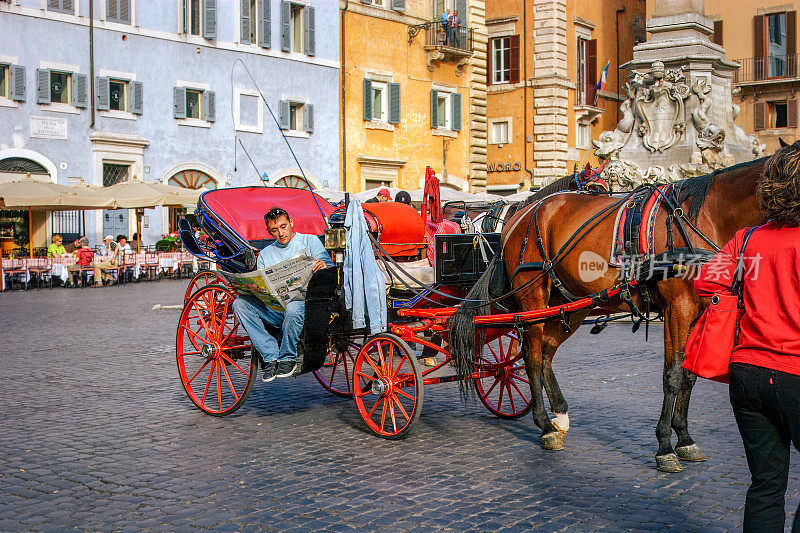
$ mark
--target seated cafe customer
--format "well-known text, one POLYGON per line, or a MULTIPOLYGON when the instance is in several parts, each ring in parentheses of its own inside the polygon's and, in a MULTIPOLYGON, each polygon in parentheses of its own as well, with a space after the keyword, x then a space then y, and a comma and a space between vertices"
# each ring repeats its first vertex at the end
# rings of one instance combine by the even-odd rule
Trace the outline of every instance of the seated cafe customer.
POLYGON ((69 282, 64 286, 71 287, 78 285, 75 279, 75 275, 80 273, 81 269, 87 267, 91 267, 93 262, 94 252, 88 245, 88 240, 86 237, 82 237, 76 240, 79 247, 75 252, 77 259, 76 264, 68 267, 69 275, 69 282))
POLYGON ((52 244, 48 246, 47 253, 47 258, 54 258, 61 257, 66 255, 66 251, 63 245, 63 240, 61 235, 55 234, 52 238, 52 244))
POLYGON ((105 272, 108 270, 117 270, 119 265, 118 256, 123 253, 121 248, 111 235, 107 235, 100 246, 100 255, 106 258, 102 261, 96 262, 94 266, 94 287, 102 287, 104 282, 110 285, 116 283, 116 279, 105 272))

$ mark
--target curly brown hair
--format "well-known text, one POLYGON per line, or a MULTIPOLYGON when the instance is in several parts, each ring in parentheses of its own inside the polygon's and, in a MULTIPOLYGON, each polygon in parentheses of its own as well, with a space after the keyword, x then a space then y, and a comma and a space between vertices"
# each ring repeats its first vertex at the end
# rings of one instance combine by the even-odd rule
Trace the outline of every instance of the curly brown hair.
POLYGON ((800 146, 796 143, 782 148, 767 160, 760 180, 757 187, 757 194, 761 208, 765 214, 765 218, 786 225, 800 225, 800 146))

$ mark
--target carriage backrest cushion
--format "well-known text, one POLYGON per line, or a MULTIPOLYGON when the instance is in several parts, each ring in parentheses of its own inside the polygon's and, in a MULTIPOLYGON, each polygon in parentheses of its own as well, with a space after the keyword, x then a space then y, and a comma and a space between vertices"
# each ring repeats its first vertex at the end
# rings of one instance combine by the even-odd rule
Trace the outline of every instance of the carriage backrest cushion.
POLYGON ((367 221, 372 231, 377 231, 380 226, 380 236, 379 241, 388 254, 394 257, 411 257, 419 254, 424 245, 425 225, 418 211, 406 204, 397 202, 376 203, 362 204, 367 221))
POLYGON ((223 221, 241 237, 248 241, 255 241, 271 239, 264 221, 264 215, 274 205, 286 210, 293 220, 295 232, 318 235, 322 234, 326 228, 320 209, 328 216, 334 211, 333 206, 323 198, 317 195, 318 208, 313 195, 309 190, 280 187, 242 187, 211 190, 202 195, 202 202, 218 217, 223 221))

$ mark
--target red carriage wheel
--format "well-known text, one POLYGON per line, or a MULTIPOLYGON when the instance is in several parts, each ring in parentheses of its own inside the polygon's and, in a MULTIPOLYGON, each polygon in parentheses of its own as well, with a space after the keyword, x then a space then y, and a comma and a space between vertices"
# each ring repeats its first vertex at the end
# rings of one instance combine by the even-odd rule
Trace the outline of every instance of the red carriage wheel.
POLYGON ((313 373, 315 377, 324 388, 333 394, 340 397, 349 398, 353 396, 351 377, 357 355, 365 340, 364 335, 340 340, 331 340, 326 361, 323 367, 313 373))
POLYGON ((403 340, 393 334, 383 333, 372 337, 364 344, 355 361, 353 379, 354 396, 359 413, 371 431, 378 436, 389 439, 396 439, 405 435, 420 415, 423 401, 423 378, 415 354, 403 340))
POLYGON ((182 384, 192 402, 202 411, 217 416, 223 416, 234 412, 243 404, 252 389, 258 367, 258 356, 254 356, 249 338, 239 325, 231 308, 236 296, 225 286, 212 284, 199 289, 188 300, 181 314, 176 340, 177 364, 182 384))
POLYGON ((482 348, 481 353, 476 353, 474 382, 479 398, 489 411, 500 418, 517 419, 529 413, 532 407, 530 388, 518 337, 514 330, 499 331, 490 329, 486 336, 488 340, 482 348))
POLYGON ((188 286, 185 294, 184 305, 188 302, 193 293, 206 286, 213 284, 227 285, 225 279, 222 277, 215 271, 207 269, 202 269, 193 277, 188 286))

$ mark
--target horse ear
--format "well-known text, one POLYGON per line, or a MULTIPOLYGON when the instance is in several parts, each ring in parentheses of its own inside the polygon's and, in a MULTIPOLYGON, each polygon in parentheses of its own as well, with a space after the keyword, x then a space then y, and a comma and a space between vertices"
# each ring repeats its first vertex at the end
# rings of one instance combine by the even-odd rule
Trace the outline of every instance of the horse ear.
POLYGON ((784 148, 790 145, 784 141, 780 136, 778 139, 779 140, 779 144, 781 148, 784 148))
POLYGON ((584 169, 584 176, 587 177, 591 175, 592 168, 590 163, 588 162, 587 162, 584 169))

